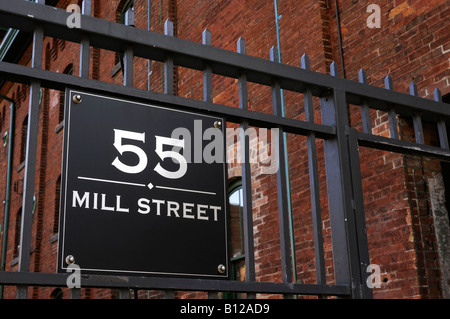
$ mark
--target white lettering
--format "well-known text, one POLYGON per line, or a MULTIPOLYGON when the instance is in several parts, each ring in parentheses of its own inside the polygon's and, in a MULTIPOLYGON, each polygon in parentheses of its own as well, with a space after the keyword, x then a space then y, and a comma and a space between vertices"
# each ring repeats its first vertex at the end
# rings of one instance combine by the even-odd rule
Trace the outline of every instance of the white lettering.
POLYGON ((208 207, 209 206, 205 205, 198 204, 197 207, 197 219, 202 220, 207 220, 209 219, 208 216, 203 216, 206 214, 206 210, 208 207))
POLYGON ((83 206, 83 203, 85 203, 85 208, 89 208, 89 192, 85 192, 82 199, 80 199, 78 192, 79 191, 73 191, 73 196, 72 207, 76 207, 76 203, 78 203, 78 206, 81 207, 83 206))
POLYGON ((167 217, 171 217, 171 213, 173 212, 174 213, 176 217, 180 217, 178 213, 178 210, 180 206, 177 202, 169 201, 167 201, 167 217))
POLYGON ((192 209, 195 205, 192 203, 183 203, 183 218, 194 219, 195 219, 195 216, 193 215, 188 215, 188 213, 192 213, 192 209), (189 209, 188 207, 189 205, 189 209))
POLYGON ((205 314, 209 316, 207 317, 210 317, 214 311, 214 306, 203 306, 199 305, 199 306, 192 305, 189 303, 187 303, 187 306, 181 306, 180 313, 183 314, 205 314))
POLYGON ((160 200, 154 199, 153 198, 152 203, 156 203, 157 205, 157 215, 160 216, 160 210, 161 204, 164 204, 165 202, 164 200, 160 200))
POLYGON ((159 199, 141 198, 138 199, 135 207, 127 207, 123 200, 123 196, 119 195, 109 195, 102 193, 94 193, 86 192, 82 193, 74 189, 72 199, 72 207, 77 208, 82 208, 103 211, 123 213, 137 212, 138 214, 147 215, 154 211, 155 216, 162 216, 180 218, 194 220, 211 221, 218 222, 220 218, 223 207, 214 205, 191 203, 187 202, 169 201, 159 199))
POLYGON ((121 155, 126 152, 134 153, 139 159, 139 163, 134 166, 130 166, 123 163, 117 156, 112 163, 117 169, 125 173, 133 174, 137 174, 142 172, 146 168, 148 163, 148 159, 146 153, 140 148, 136 146, 131 144, 127 145, 122 144, 122 140, 125 139, 133 140, 145 143, 145 133, 141 133, 126 131, 124 130, 114 129, 114 141, 113 145, 121 155))
POLYGON ((101 210, 112 211, 114 211, 114 207, 110 207, 106 206, 106 194, 101 194, 102 200, 101 206, 101 210))
POLYGON ((214 221, 218 221, 218 211, 222 210, 221 209, 221 207, 217 206, 211 206, 209 207, 213 210, 214 216, 214 221))
POLYGON ((93 209, 98 209, 98 193, 94 193, 93 209))
POLYGON ((138 203, 139 207, 138 212, 142 214, 146 214, 150 213, 150 205, 149 207, 150 200, 145 198, 140 198, 138 201, 138 203))
POLYGON ((121 208, 120 202, 121 196, 117 195, 116 198, 116 211, 119 212, 124 212, 129 213, 129 209, 127 208, 121 208))
POLYGON ((179 166, 178 170, 173 172, 169 171, 162 167, 159 162, 154 169, 157 173, 166 178, 171 179, 178 179, 182 177, 186 174, 188 168, 186 159, 180 153, 172 151, 163 151, 163 145, 171 146, 183 149, 185 148, 185 144, 184 140, 181 140, 159 136, 155 136, 156 140, 156 147, 155 151, 158 156, 163 160, 167 158, 172 158, 179 166))

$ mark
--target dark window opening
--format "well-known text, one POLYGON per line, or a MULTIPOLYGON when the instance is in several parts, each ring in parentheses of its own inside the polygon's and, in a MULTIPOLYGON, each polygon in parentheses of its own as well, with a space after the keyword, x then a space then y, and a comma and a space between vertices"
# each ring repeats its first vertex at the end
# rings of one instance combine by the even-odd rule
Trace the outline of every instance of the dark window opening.
MULTIPOLYGON (((243 225, 243 196, 242 181, 240 178, 231 182, 229 186, 229 195, 230 219, 231 251, 231 258, 230 262, 231 268, 231 280, 246 281, 245 251, 243 225)), ((246 293, 233 293, 224 293, 223 298, 237 298, 241 299, 246 297, 246 293)))
MULTIPOLYGON (((441 162, 441 167, 445 190, 445 200, 448 214, 450 220, 450 162, 441 162)), ((450 104, 450 92, 442 97, 442 101, 445 103, 450 104)), ((450 125, 447 125, 447 133, 449 141, 450 141, 450 125)))
POLYGON ((54 215, 53 232, 54 234, 58 233, 59 225, 59 218, 60 198, 61 178, 61 176, 59 176, 56 182, 55 191, 55 198, 54 215))
POLYGON ((19 256, 20 244, 21 232, 22 212, 22 208, 20 208, 17 213, 16 218, 15 232, 14 243, 14 248, 13 257, 16 258, 19 256))
POLYGON ((27 138, 28 128, 28 114, 24 119, 22 123, 21 136, 21 144, 20 155, 19 159, 20 163, 23 163, 25 161, 26 153, 27 138))
POLYGON ((61 288, 57 288, 53 290, 50 296, 50 299, 63 299, 63 292, 61 288))

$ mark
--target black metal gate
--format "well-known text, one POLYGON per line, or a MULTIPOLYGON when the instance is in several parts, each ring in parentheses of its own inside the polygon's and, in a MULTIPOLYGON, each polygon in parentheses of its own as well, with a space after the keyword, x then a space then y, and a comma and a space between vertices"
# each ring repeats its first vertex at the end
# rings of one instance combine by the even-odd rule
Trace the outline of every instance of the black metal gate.
POLYGON ((66 24, 69 12, 47 6, 26 1, 2 0, 0 4, 0 20, 3 26, 33 33, 32 67, 0 62, 0 79, 30 84, 28 139, 26 151, 22 226, 18 272, 0 272, 0 285, 18 285, 18 298, 27 298, 27 286, 66 286, 67 274, 30 272, 30 248, 39 110, 40 89, 44 87, 63 91, 68 87, 138 101, 180 108, 223 117, 245 129, 251 126, 279 129, 279 169, 277 175, 277 181, 281 251, 282 283, 255 282, 255 269, 249 153, 249 141, 244 137, 241 142, 244 157, 242 168, 244 203, 244 238, 246 250, 246 282, 217 280, 94 275, 81 277, 81 287, 121 288, 208 291, 212 297, 219 291, 245 292, 254 297, 256 293, 273 293, 289 295, 310 295, 358 298, 372 298, 372 291, 366 285, 369 258, 364 213, 358 145, 402 153, 422 155, 450 161, 450 153, 445 123, 450 116, 450 109, 445 107, 437 90, 435 101, 419 98, 413 85, 410 95, 394 92, 388 76, 385 89, 366 85, 363 70, 359 83, 339 78, 336 64, 332 63, 331 76, 310 71, 307 56, 302 57, 302 69, 277 63, 275 48, 271 53, 272 61, 246 56, 244 40, 238 41, 238 52, 232 52, 172 37, 170 21, 166 21, 166 34, 162 35, 94 18, 86 10, 81 20, 81 28, 69 29, 66 24), (282 151, 285 146, 284 133, 307 136, 316 252, 317 284, 294 284, 290 250, 286 167, 282 151), (335 277, 335 284, 327 285, 323 280, 325 270, 320 230, 320 205, 318 189, 316 138, 323 139, 331 226, 335 277), (75 76, 42 70, 42 56, 44 35, 80 43, 80 75, 75 76), (124 84, 118 85, 89 79, 90 46, 124 53, 124 84), (133 88, 133 56, 165 63, 165 94, 133 88), (173 65, 204 71, 204 101, 183 98, 173 95, 173 65), (212 103, 212 74, 238 79, 240 109, 212 103), (248 81, 272 88, 273 114, 249 111, 247 107, 247 85, 248 81), (305 96, 306 121, 284 118, 281 108, 281 89, 301 93, 305 96), (374 135, 370 127, 369 108, 388 112, 391 125, 391 138, 374 135), (397 116, 413 117, 416 143, 399 140, 396 126, 397 116), (437 124, 441 147, 424 145, 422 119, 437 124), (350 126, 348 104, 361 105, 364 132, 360 132, 350 126), (312 96, 321 98, 322 124, 314 123, 312 96))

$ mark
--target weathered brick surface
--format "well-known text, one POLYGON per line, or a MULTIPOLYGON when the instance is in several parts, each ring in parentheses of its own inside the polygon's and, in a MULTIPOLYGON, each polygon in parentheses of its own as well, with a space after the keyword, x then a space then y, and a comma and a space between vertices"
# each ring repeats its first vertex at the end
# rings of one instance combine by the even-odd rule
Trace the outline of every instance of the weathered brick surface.
MULTIPOLYGON (((440 162, 360 147, 366 220, 371 263, 381 265, 382 287, 374 290, 375 298, 441 298, 440 270, 433 218, 429 208, 428 178, 441 170, 440 162)), ((407 93, 411 81, 417 83, 420 97, 432 98, 432 91, 437 87, 445 94, 450 92, 449 64, 450 52, 449 20, 450 6, 447 0, 419 1, 368 1, 338 0, 339 13, 346 78, 357 81, 360 68, 366 69, 369 84, 382 87, 385 75, 392 75, 395 90, 407 93), (373 3, 381 7, 381 29, 371 29, 366 26, 367 6, 373 3)), ((164 0, 151 2, 151 31, 163 33, 165 19, 173 19, 176 37, 201 43, 203 29, 211 30, 213 46, 234 51, 240 36, 246 40, 246 54, 269 60, 269 49, 277 43, 273 2, 252 0, 189 1, 164 0)), ((59 121, 60 91, 45 89, 41 106, 35 186, 38 203, 33 219, 31 271, 55 272, 58 238, 54 230, 56 193, 61 164, 62 139, 64 124, 59 121)), ((279 0, 282 63, 300 67, 301 54, 308 53, 313 71, 328 73, 331 60, 338 63, 342 74, 334 1, 298 1, 279 0)), ((306 143, 306 137, 288 135, 290 174, 298 283, 316 283, 316 276, 306 143)), ((256 272, 258 281, 281 281, 276 175, 259 175, 260 167, 252 165, 252 186, 256 272)), ((16 83, 6 83, 0 92, 16 99, 16 123, 13 175, 12 180, 17 188, 12 192, 6 270, 17 271, 17 263, 14 254, 17 214, 21 206, 24 168, 20 169, 21 126, 28 110, 28 86, 16 83)), ((62 73, 68 64, 73 64, 73 75, 79 75, 78 45, 46 38, 44 42, 45 69, 62 73)), ((319 173, 326 274, 327 283, 334 283, 333 259, 322 141, 318 140, 319 173)), ((116 66, 116 53, 92 47, 91 78, 120 84, 124 81, 121 72, 116 66)), ((177 67, 174 72, 175 94, 192 99, 203 100, 202 72, 177 67)), ((147 76, 148 60, 135 57, 134 84, 137 88, 163 92, 163 64, 152 61, 150 83, 147 76)), ((239 105, 236 80, 213 75, 214 102, 235 107, 239 105)), ((249 109, 272 114, 271 88, 248 83, 249 109)), ((117 22, 117 11, 125 2, 118 0, 95 0, 93 6, 94 16, 117 22)), ((286 117, 304 119, 303 95, 285 91, 286 117)), ((389 136, 389 126, 385 112, 371 111, 373 134, 389 136)), ((135 0, 136 28, 147 29, 147 0, 135 0)), ((82 296, 86 298, 117 298, 117 291, 107 289, 82 289, 82 296)), ((400 119, 399 130, 403 140, 413 140, 414 133, 410 119, 400 119)), ((5 189, 7 149, 0 147, 0 191, 5 189)), ((361 119, 358 106, 350 106, 350 125, 361 130, 361 119)), ((9 129, 9 104, 2 100, 0 110, 5 106, 5 116, 1 118, 0 135, 9 129)), ((54 288, 30 288, 30 297, 49 298, 54 288)), ((239 163, 229 163, 229 178, 241 176, 239 163)), ((438 141, 432 129, 425 125, 427 143, 435 145, 438 141)), ((139 292, 141 298, 164 298, 164 292, 139 292)), ((205 293, 177 292, 175 297, 206 297, 205 293)), ((18 63, 29 66, 32 53, 29 49, 18 63)), ((15 287, 6 287, 5 296, 12 299, 15 295, 15 287)), ((315 121, 320 123, 320 110, 315 97, 315 121)), ((76 1, 64 0, 58 6, 63 8, 76 1)), ((65 298, 69 296, 68 289, 63 289, 65 298)), ((3 222, 3 210, 0 217, 3 222)))

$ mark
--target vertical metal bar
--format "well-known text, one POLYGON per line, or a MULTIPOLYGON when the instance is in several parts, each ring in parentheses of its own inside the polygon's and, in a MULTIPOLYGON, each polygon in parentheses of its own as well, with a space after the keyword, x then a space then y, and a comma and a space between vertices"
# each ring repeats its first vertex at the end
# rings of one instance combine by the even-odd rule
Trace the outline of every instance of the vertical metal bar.
MULTIPOLYGON (((274 0, 274 8, 276 29, 277 47, 278 48, 277 53, 278 59, 278 63, 282 63, 281 48, 281 43, 280 30, 279 21, 281 20, 282 16, 283 15, 279 15, 278 10, 278 4, 277 0, 274 0)), ((284 93, 283 89, 280 90, 281 99, 281 103, 282 113, 284 117, 285 115, 284 94, 284 93)), ((290 191, 289 189, 288 187, 288 191, 290 191)))
MULTIPOLYGON (((124 86, 131 87, 133 86, 133 61, 134 55, 133 48, 129 46, 125 48, 124 55, 124 61, 123 68, 124 66, 123 75, 124 86)), ((135 23, 134 18, 134 7, 130 7, 127 12, 126 15, 125 24, 129 26, 134 26, 135 23)))
POLYGON ((83 0, 82 7, 82 14, 85 15, 90 16, 92 13, 92 0, 83 0))
MULTIPOLYGON (((390 132, 390 137, 394 139, 399 139, 397 116, 397 115, 394 108, 391 108, 388 112, 388 116, 390 132)), ((385 84, 385 88, 389 90, 393 90, 393 85, 392 78, 388 75, 387 75, 384 80, 385 84)))
POLYGON ((175 291, 173 290, 165 290, 165 299, 175 299, 175 291))
POLYGON ((339 48, 339 52, 343 78, 346 78, 346 73, 345 68, 344 57, 342 41, 341 26, 340 18, 339 9, 338 5, 337 0, 334 1, 335 9, 336 21, 338 37, 339 48))
MULTIPOLYGON (((174 83, 173 79, 174 75, 173 65, 174 67, 173 59, 171 56, 167 56, 166 60, 164 63, 164 89, 165 94, 168 94, 173 95, 174 93, 174 83)), ((168 18, 165 22, 164 27, 164 34, 167 36, 172 36, 172 38, 174 34, 173 27, 173 22, 169 19, 168 18)))
MULTIPOLYGON (((168 55, 164 63, 164 90, 165 94, 168 94, 173 95, 174 93, 174 65, 172 56, 168 55)), ((164 27, 164 35, 169 36, 173 37, 174 35, 173 22, 169 19, 168 18, 165 22, 164 27)), ((165 290, 165 293, 168 298, 172 297, 171 296, 171 292, 169 290, 165 290)))
MULTIPOLYGON (((28 123, 25 167, 23 193, 22 214, 22 218, 20 239, 19 262, 18 270, 21 272, 28 272, 30 264, 30 251, 32 227, 32 215, 36 165, 36 158, 39 118, 40 82, 32 80, 30 87, 30 92, 28 116, 28 123)), ((42 26, 36 25, 33 35, 32 67, 38 69, 42 69, 42 59, 44 32, 42 26)), ((27 287, 19 286, 17 292, 17 298, 23 299, 27 298, 27 287)))
POLYGON ((372 291, 366 283, 368 274, 366 269, 370 264, 370 262, 365 217, 362 182, 360 160, 358 142, 356 135, 357 133, 356 129, 350 127, 348 136, 351 172, 353 191, 353 198, 355 219, 360 267, 361 271, 361 276, 358 295, 364 299, 372 299, 373 295, 372 291))
MULTIPOLYGON (((8 155, 6 175, 5 203, 3 219, 4 222, 2 232, 0 231, 2 244, 1 248, 0 265, 0 272, 5 270, 7 250, 7 243, 8 233, 9 225, 8 227, 10 213, 11 191, 11 185, 13 169, 13 160, 14 142, 13 133, 15 130, 15 110, 16 104, 13 100, 1 94, 0 93, 0 98, 4 99, 11 103, 10 106, 10 124, 8 136, 8 155)), ((0 299, 3 299, 4 293, 4 285, 0 285, 0 299)))
POLYGON ((130 289, 128 288, 119 288, 118 291, 118 299, 130 299, 130 289))
POLYGON ((211 292, 208 292, 208 299, 218 299, 218 292, 213 291, 209 291, 211 292))
MULTIPOLYGON (((83 78, 89 78, 89 74, 90 54, 90 45, 88 37, 84 36, 83 35, 80 44, 80 67, 79 76, 83 78)), ((82 14, 90 16, 91 14, 91 0, 84 0, 82 4, 82 14)))
MULTIPOLYGON (((314 123, 314 111, 312 98, 312 94, 310 90, 308 88, 304 94, 304 99, 305 105, 304 103, 305 115, 305 120, 309 122, 314 123)), ((301 68, 305 70, 310 70, 310 62, 309 57, 305 54, 303 54, 301 58, 301 68)))
MULTIPOLYGON (((324 150, 328 197, 331 230, 335 280, 336 284, 350 284, 350 272, 349 257, 346 242, 347 242, 345 217, 344 192, 344 188, 342 183, 341 154, 339 147, 339 138, 342 138, 342 130, 336 130, 340 135, 333 139, 324 140, 324 150)), ((321 98, 321 102, 322 124, 334 126, 338 127, 337 118, 337 108, 335 104, 336 94, 336 90, 335 93, 321 98)))
POLYGON ((71 289, 70 290, 70 299, 81 299, 81 288, 73 288, 71 289))
MULTIPOLYGON (((424 136, 423 131, 422 120, 420 114, 415 113, 412 117, 414 129, 415 133, 416 143, 420 144, 424 144, 424 136)), ((417 85, 413 82, 411 82, 410 87, 410 94, 414 96, 418 96, 417 85)))
MULTIPOLYGON (((288 211, 286 164, 284 132, 282 127, 278 127, 278 135, 274 142, 278 144, 275 149, 277 150, 277 158, 279 162, 279 168, 277 172, 277 190, 279 218, 280 245, 281 255, 282 279, 284 283, 292 283, 293 275, 290 250, 290 232, 288 211)), ((275 116, 282 116, 281 102, 280 85, 278 80, 274 78, 272 86, 272 96, 273 112, 275 116)), ((272 47, 270 51, 270 57, 273 62, 277 61, 277 55, 276 48, 272 47)))
MULTIPOLYGON (((147 31, 150 31, 151 29, 151 0, 148 0, 147 3, 148 8, 147 9, 147 31)), ((148 59, 147 77, 148 83, 148 91, 152 90, 151 89, 151 73, 152 75, 151 66, 151 61, 152 60, 148 59)))
MULTIPOLYGON (((345 284, 350 285, 353 298, 362 298, 360 287, 363 283, 361 281, 362 276, 358 250, 358 240, 353 209, 353 195, 348 140, 346 134, 349 127, 348 108, 345 91, 336 88, 332 94, 321 98, 322 123, 326 125, 336 126, 336 138, 328 139, 324 141, 324 147, 330 219, 335 278, 336 284, 345 284)), ((337 64, 334 61, 331 65, 331 76, 338 76, 339 72, 337 64)))
MULTIPOLYGON (((210 65, 206 64, 204 69, 203 72, 203 100, 207 102, 213 102, 212 75, 212 70, 210 65)), ((202 41, 203 45, 210 46, 211 46, 211 32, 207 29, 205 29, 202 34, 202 41)))
MULTIPOLYGON (((307 138, 308 164, 309 169, 310 189, 312 216, 314 240, 316 270, 317 284, 326 284, 325 267, 323 245, 322 222, 321 216, 320 193, 318 174, 317 151, 316 138, 314 133, 308 133, 307 138)), ((314 124, 314 113, 311 89, 307 89, 304 96, 305 120, 314 124)), ((301 67, 306 70, 310 70, 310 64, 308 56, 304 54, 301 59, 301 67)))
MULTIPOLYGON (((437 122, 437 127, 440 143, 441 148, 445 149, 449 149, 449 144, 445 119, 444 119, 437 122)), ((441 92, 437 87, 434 91, 434 100, 442 103, 442 97, 441 92)))
MULTIPOLYGON (((289 162, 287 146, 287 137, 285 133, 283 133, 284 145, 284 157, 286 161, 284 165, 286 172, 286 192, 288 200, 287 203, 288 214, 290 229, 291 253, 291 260, 293 272, 293 282, 297 282, 296 260, 294 230, 291 197, 291 192, 289 170, 289 162)), ((276 27, 277 49, 275 53, 277 58, 276 60, 273 56, 272 61, 278 60, 275 62, 282 63, 281 45, 280 28, 279 22, 283 16, 278 14, 278 4, 277 0, 274 0, 275 25, 276 27)), ((286 112, 284 95, 284 91, 280 87, 280 94, 281 114, 282 118, 286 116, 286 112)))
POLYGON ((90 47, 88 38, 85 36, 83 36, 81 41, 80 44, 80 65, 79 76, 83 78, 88 78, 89 76, 89 70, 90 56, 89 58, 90 52, 90 47))
MULTIPOLYGON (((363 128, 363 132, 366 133, 372 134, 371 122, 370 117, 369 108, 368 103, 364 101, 361 106, 361 111, 363 128)), ((367 84, 367 79, 365 70, 361 69, 360 70, 358 74, 359 80, 360 83, 367 84)))
MULTIPOLYGON (((245 134, 249 127, 248 120, 241 120, 240 144, 241 142, 242 170, 243 205, 243 220, 244 242, 245 255, 246 277, 246 281, 255 281, 255 260, 254 249, 253 226, 252 194, 251 189, 251 176, 250 155, 249 136, 245 134)), ((243 110, 248 110, 248 101, 247 78, 245 73, 242 73, 238 80, 239 104, 239 108, 243 110)), ((239 38, 237 45, 237 52, 241 54, 246 54, 244 39, 239 38)), ((253 299, 256 298, 256 294, 250 293, 246 296, 253 299)))
POLYGON ((128 47, 125 49, 124 56, 124 70, 123 74, 124 86, 131 87, 133 86, 133 59, 134 55, 132 47, 128 47))

